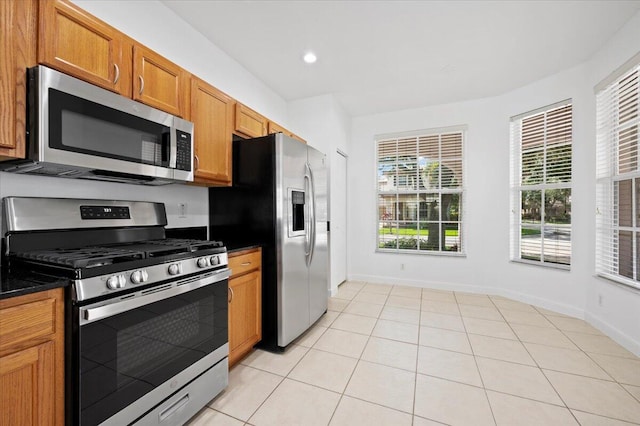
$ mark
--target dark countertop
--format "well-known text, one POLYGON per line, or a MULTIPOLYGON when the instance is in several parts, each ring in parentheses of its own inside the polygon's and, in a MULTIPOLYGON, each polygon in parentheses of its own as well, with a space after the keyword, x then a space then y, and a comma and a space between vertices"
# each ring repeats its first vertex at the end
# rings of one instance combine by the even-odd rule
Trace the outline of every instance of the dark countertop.
POLYGON ((3 270, 0 273, 0 299, 4 299, 23 295, 63 287, 70 285, 70 279, 56 277, 30 272, 11 273, 3 270))

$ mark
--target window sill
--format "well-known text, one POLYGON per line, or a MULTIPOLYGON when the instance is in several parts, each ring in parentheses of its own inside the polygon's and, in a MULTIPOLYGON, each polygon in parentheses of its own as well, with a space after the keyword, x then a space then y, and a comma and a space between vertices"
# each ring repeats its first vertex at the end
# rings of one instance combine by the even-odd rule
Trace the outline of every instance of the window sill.
POLYGON ((602 278, 613 284, 635 292, 640 292, 640 283, 635 284, 628 281, 618 276, 604 273, 596 273, 596 277, 602 278))
POLYGON ((511 259, 510 261, 513 263, 529 265, 539 267, 564 271, 570 272, 572 266, 568 265, 548 263, 539 262, 520 259, 511 259))
POLYGON ((394 254, 412 254, 416 255, 439 256, 465 258, 466 258, 466 253, 462 252, 443 252, 437 251, 415 250, 391 249, 384 249, 378 248, 374 251, 377 253, 394 254))

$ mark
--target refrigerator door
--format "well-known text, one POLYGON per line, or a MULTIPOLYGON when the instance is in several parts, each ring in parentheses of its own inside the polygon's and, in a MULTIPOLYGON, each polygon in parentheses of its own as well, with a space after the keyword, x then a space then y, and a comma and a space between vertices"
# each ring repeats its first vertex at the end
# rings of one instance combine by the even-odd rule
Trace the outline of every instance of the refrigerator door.
POLYGON ((309 327, 309 299, 308 272, 305 253, 311 230, 309 219, 308 180, 304 178, 307 158, 307 146, 278 133, 275 138, 276 148, 276 190, 278 266, 277 288, 278 310, 277 326, 278 334, 278 346, 285 347, 309 327))
POLYGON ((312 218, 314 222, 312 228, 310 258, 308 262, 309 266, 309 307, 310 325, 319 319, 327 309, 328 295, 328 278, 329 264, 327 223, 328 217, 328 178, 326 164, 326 156, 312 147, 307 147, 308 153, 308 163, 311 173, 312 218))

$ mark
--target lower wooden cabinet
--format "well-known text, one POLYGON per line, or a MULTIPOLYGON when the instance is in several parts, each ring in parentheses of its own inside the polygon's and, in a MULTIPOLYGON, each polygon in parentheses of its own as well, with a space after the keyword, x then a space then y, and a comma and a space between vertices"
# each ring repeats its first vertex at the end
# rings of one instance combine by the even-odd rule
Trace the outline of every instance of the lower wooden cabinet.
POLYGON ((1 408, 0 425, 64 425, 64 419, 64 303, 63 288, 18 297, 0 300, 0 404, 1 408))
POLYGON ((229 267, 233 270, 229 283, 229 367, 233 366, 252 350, 253 346, 262 339, 262 273, 261 264, 262 250, 258 248, 233 253, 229 254, 229 267))

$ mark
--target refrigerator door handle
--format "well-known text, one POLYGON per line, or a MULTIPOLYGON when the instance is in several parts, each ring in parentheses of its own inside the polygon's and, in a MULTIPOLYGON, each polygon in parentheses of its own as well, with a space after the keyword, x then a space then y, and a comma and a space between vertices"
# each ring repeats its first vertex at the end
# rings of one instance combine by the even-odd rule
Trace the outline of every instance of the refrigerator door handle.
POLYGON ((310 189, 311 191, 310 196, 311 204, 310 209, 311 215, 310 219, 311 229, 311 237, 309 255, 309 259, 308 264, 310 264, 313 258, 316 242, 316 215, 315 182, 314 176, 311 167, 309 163, 307 163, 307 166, 310 179, 310 189))
MULTIPOLYGON (((310 262, 310 256, 311 252, 310 248, 311 236, 311 210, 310 203, 305 203, 305 210, 307 210, 305 213, 305 241, 304 245, 305 255, 305 260, 307 267, 310 262)), ((305 173, 304 177, 305 181, 305 193, 310 200, 311 180, 309 164, 305 162, 305 173)))

